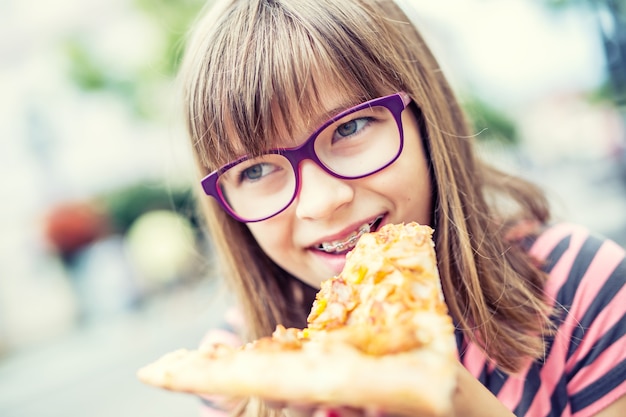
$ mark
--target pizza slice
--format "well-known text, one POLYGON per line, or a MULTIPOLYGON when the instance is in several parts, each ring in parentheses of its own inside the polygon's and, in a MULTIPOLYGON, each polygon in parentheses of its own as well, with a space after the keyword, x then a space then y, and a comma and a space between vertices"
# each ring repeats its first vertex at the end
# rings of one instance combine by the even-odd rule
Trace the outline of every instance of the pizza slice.
POLYGON ((202 350, 179 350, 168 354, 138 371, 138 376, 143 382, 170 390, 200 394, 215 394, 233 397, 256 397, 267 400, 342 406, 364 407, 409 415, 435 416, 447 414, 452 406, 452 395, 456 382, 456 350, 453 325, 443 298, 437 267, 431 228, 413 223, 403 225, 386 225, 376 232, 364 234, 348 256, 342 273, 322 283, 304 329, 278 327, 271 337, 265 337, 237 348, 218 345, 202 350))

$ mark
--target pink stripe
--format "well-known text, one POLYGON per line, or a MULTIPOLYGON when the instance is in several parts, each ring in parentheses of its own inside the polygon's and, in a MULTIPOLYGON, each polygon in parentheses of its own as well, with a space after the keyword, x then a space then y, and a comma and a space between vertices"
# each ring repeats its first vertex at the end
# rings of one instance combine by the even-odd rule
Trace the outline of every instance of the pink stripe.
POLYGON ((620 263, 623 258, 621 251, 617 251, 615 246, 607 242, 600 247, 598 251, 581 280, 581 285, 577 292, 576 298, 580 298, 579 302, 574 303, 579 311, 583 313, 587 311, 591 303, 596 297, 610 275, 620 263))
POLYGON ((588 232, 581 228, 578 233, 574 233, 571 238, 569 247, 561 257, 551 271, 550 276, 545 288, 546 295, 550 301, 554 301, 554 298, 558 292, 567 280, 573 264, 576 259, 583 244, 588 236, 588 232))
POLYGON ((509 375, 504 385, 496 397, 510 410, 513 411, 519 403, 524 390, 524 386, 529 366, 516 375, 509 375))
MULTIPOLYGON (((610 243, 602 247, 600 251, 592 261, 588 271, 587 271, 572 303, 576 310, 569 311, 554 340, 551 353, 541 371, 542 389, 550 393, 554 390, 564 371, 564 366, 569 345, 574 329, 579 326, 579 320, 598 293, 608 274, 614 270, 618 260, 622 259, 622 254, 615 251, 610 243), (602 260, 602 256, 612 258, 608 260, 602 260), (603 279, 597 279, 598 273, 603 279), (605 262, 611 266, 601 265, 605 262)), ((528 415, 546 415, 551 407, 549 401, 541 401, 537 396, 528 411, 528 415)), ((572 248, 576 250, 563 255, 577 255, 581 244, 588 235, 584 231, 572 236, 572 248)), ((590 334, 585 337, 588 344, 587 351, 590 349, 596 339, 595 335, 590 334)), ((610 306, 600 315, 611 316, 610 306)), ((556 295, 557 288, 552 286, 549 291, 556 295)), ((567 275, 567 271, 558 270, 559 274, 567 275)), ((596 375, 600 374, 599 369, 595 369, 596 375)), ((586 384, 591 383, 587 377, 586 384)), ((567 263, 571 265, 569 258, 567 263)))
POLYGON ((577 326, 578 322, 572 315, 568 315, 560 327, 558 332, 554 339, 551 350, 546 362, 540 372, 541 385, 540 391, 546 395, 536 395, 532 403, 527 412, 527 416, 536 416, 547 415, 551 408, 551 404, 549 398, 563 375, 565 366, 565 361, 567 350, 573 329, 577 326))
POLYGON ((559 417, 570 417, 572 416, 571 405, 569 402, 565 405, 565 407, 562 413, 559 417))
MULTIPOLYGON (((501 390, 497 397, 511 412, 516 407, 519 402, 519 398, 523 389, 526 374, 528 371, 528 366, 517 375, 510 375, 506 381, 505 386, 510 387, 508 391, 501 390)), ((475 378, 479 377, 487 361, 484 353, 479 349, 475 343, 470 343, 465 352, 463 364, 466 368, 475 378)), ((493 369, 493 365, 489 364, 490 369, 493 369)))
POLYGON ((626 359, 626 349, 624 349, 626 341, 626 336, 623 336, 603 352, 594 360, 593 364, 585 367, 580 370, 577 375, 573 378, 568 386, 568 391, 572 393, 578 392, 582 390, 592 383, 600 379, 618 363, 626 359))
MULTIPOLYGON (((582 319, 592 303, 596 298, 609 277, 623 259, 624 255, 623 250, 611 241, 602 245, 589 267, 582 280, 573 303, 575 310, 569 312, 579 320, 582 319)), ((575 363, 592 349, 596 340, 612 325, 623 316, 623 301, 626 296, 626 287, 622 287, 611 303, 605 307, 595 319, 593 324, 589 329, 585 329, 584 339, 577 349, 576 353, 570 358, 569 362, 575 363)))
POLYGON ((463 364, 468 371, 476 378, 479 377, 484 367, 486 360, 485 355, 475 343, 471 343, 464 349, 466 349, 463 360, 463 364))
MULTIPOLYGON (((541 385, 530 406, 524 415, 531 417, 542 415, 548 415, 552 409, 552 404, 551 399, 553 392, 548 389, 543 383, 541 385), (533 414, 538 412, 537 410, 541 410, 540 412, 546 412, 546 414, 533 414)), ((572 411, 571 406, 568 402, 559 417, 569 417, 572 415, 572 411)))
POLYGON ((550 228, 540 235, 530 249, 529 254, 544 261, 546 258, 558 243, 566 236, 574 232, 579 227, 565 223, 561 223, 550 228))
POLYGON ((594 323, 585 331, 583 339, 576 351, 568 361, 567 366, 569 369, 573 366, 593 349, 598 339, 602 337, 604 333, 618 322, 624 318, 624 301, 626 298, 626 287, 622 287, 620 291, 616 295, 608 306, 594 319, 594 323))
POLYGON ((594 416, 601 411, 619 399, 626 394, 626 380, 624 380, 619 386, 596 402, 574 414, 572 417, 590 417, 594 416))
MULTIPOLYGON (((530 363, 516 375, 509 375, 505 385, 508 389, 504 389, 500 391, 497 397, 511 412, 516 407, 519 402, 520 397, 522 393, 526 375, 530 366, 530 363)), ((472 343, 467 347, 464 357, 463 364, 466 368, 475 378, 479 377, 487 361, 484 353, 478 348, 476 344, 472 343)), ((494 366, 490 363, 489 368, 493 370, 494 366)))
MULTIPOLYGON (((559 380, 564 368, 565 360, 565 347, 569 340, 575 321, 572 316, 568 315, 555 338, 551 349, 551 353, 541 371, 542 384, 540 391, 551 393, 559 380)), ((588 234, 584 229, 578 229, 578 233, 572 235, 569 247, 553 268, 545 290, 547 296, 551 301, 566 281, 572 265, 578 254, 580 249, 588 234)), ((498 395, 499 399, 512 410, 519 404, 523 390, 524 378, 508 378, 498 395)), ((550 247, 545 256, 547 256, 554 246, 554 241, 558 241, 575 228, 564 225, 548 235, 553 240, 549 246, 546 241, 538 242, 534 247, 537 251, 534 255, 541 253, 541 248, 550 247)), ((537 394, 527 413, 527 416, 546 415, 551 406, 548 397, 537 394)), ((527 370, 520 375, 526 375, 527 370)))
MULTIPOLYGON (((552 393, 557 385, 564 371, 565 367, 567 349, 574 328, 577 326, 578 322, 572 314, 568 314, 561 325, 553 341, 551 348, 550 354, 540 372, 541 384, 541 391, 548 393, 552 393)), ((580 232, 573 234, 570 243, 570 247, 563 255, 561 259, 554 267, 549 281, 546 287, 546 291, 549 296, 554 297, 567 279, 572 267, 574 261, 578 255, 581 247, 589 234, 584 230, 580 230, 580 232)), ((527 413, 528 416, 543 415, 547 415, 551 408, 548 394, 544 396, 537 395, 534 399, 527 413)), ((580 290, 576 295, 580 297, 580 290)))

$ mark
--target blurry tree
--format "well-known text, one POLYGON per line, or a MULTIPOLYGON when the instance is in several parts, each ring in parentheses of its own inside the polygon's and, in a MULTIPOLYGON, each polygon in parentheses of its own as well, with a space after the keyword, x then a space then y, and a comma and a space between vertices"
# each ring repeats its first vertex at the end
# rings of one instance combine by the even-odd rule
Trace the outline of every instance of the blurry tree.
POLYGON ((485 142, 488 141, 493 141, 508 145, 515 145, 519 143, 519 139, 516 125, 512 118, 489 103, 474 95, 463 100, 463 106, 477 136, 478 140, 485 142))
MULTIPOLYGON (((75 276, 86 287, 101 275, 81 273, 92 261, 89 257, 95 242, 124 242, 124 259, 133 264, 133 297, 149 295, 151 291, 184 278, 186 273, 190 272, 193 260, 189 245, 202 244, 200 231, 196 226, 195 205, 190 186, 175 186, 166 181, 137 177, 128 179, 128 183, 89 197, 88 201, 64 205, 51 211, 47 226, 48 238, 54 243, 75 276), (198 234, 187 242, 183 242, 186 232, 198 234)), ((114 8, 93 27, 80 26, 66 37, 63 45, 69 78, 81 92, 122 103, 128 108, 134 122, 169 129, 169 117, 163 117, 175 95, 171 85, 180 64, 188 30, 207 0, 132 0, 114 8)), ((85 293, 80 294, 81 299, 100 299, 100 295, 93 295, 85 293)), ((93 302, 87 301, 85 310, 90 313, 93 302)))
POLYGON ((598 31, 602 41, 607 65, 608 82, 600 87, 593 95, 594 99, 601 98, 609 99, 622 108, 626 105, 626 1, 622 0, 540 0, 548 7, 556 11, 569 7, 585 7, 596 16, 598 23, 598 31))
MULTIPOLYGON (((621 114, 624 125, 626 126, 626 0, 589 0, 595 6, 605 53, 610 86, 609 96, 617 106, 621 114)), ((622 136, 621 140, 614 149, 615 159, 622 178, 626 183, 626 137, 622 136)))
MULTIPOLYGON (((590 96, 590 100, 609 102, 616 106, 621 115, 624 125, 626 125, 626 0, 540 0, 549 7, 557 11, 564 7, 586 7, 596 16, 598 23, 598 30, 603 46, 606 63, 607 80, 595 91, 590 96)), ((614 149, 616 163, 623 179, 626 181, 626 137, 623 136, 614 149)))
POLYGON ((98 202, 107 212, 110 218, 111 226, 119 233, 125 233, 132 224, 145 212, 157 210, 165 210, 174 211, 183 215, 189 219, 195 227, 196 223, 194 195, 187 189, 173 189, 160 184, 149 184, 141 183, 118 189, 102 195, 98 198, 98 202))
POLYGON ((163 83, 171 81, 177 70, 181 59, 187 32, 194 18, 205 4, 206 0, 134 0, 134 8, 155 27, 155 34, 162 38, 153 56, 148 57, 137 66, 124 67, 121 72, 116 61, 121 58, 114 56, 108 56, 90 43, 90 37, 83 31, 72 33, 67 37, 64 47, 69 63, 69 77, 82 90, 89 92, 105 91, 118 95, 140 118, 157 118, 156 103, 154 103, 154 90, 158 90, 163 83))
POLYGON ((622 0, 594 0, 594 4, 598 15, 601 34, 607 62, 607 69, 613 88, 613 97, 618 106, 622 107, 626 106, 626 3, 622 0))
MULTIPOLYGON (((97 28, 83 28, 69 34, 62 47, 68 62, 68 76, 77 87, 88 94, 110 93, 128 106, 135 118, 161 123, 161 109, 171 101, 171 97, 164 97, 159 93, 172 82, 180 64, 187 34, 195 18, 208 0, 133 0, 122 13, 122 18, 131 20, 129 25, 118 27, 116 18, 97 28), (98 36, 113 38, 117 42, 113 48, 102 48, 98 41, 98 36), (140 52, 139 57, 134 56, 131 63, 119 63, 130 53, 119 49, 129 47, 132 53, 140 52), (141 51, 134 50, 129 44, 140 45, 141 51)), ((116 232, 125 233, 135 220, 147 211, 163 209, 177 212, 187 217, 195 224, 191 192, 187 188, 177 189, 141 180, 96 197, 97 201, 107 210, 116 232)))
POLYGON ((172 75, 176 73, 181 60, 183 51, 185 38, 191 24, 198 14, 201 8, 212 0, 201 0, 134 0, 140 10, 142 10, 165 32, 166 40, 163 51, 163 58, 160 62, 160 66, 165 74, 172 75))
POLYGON ((581 5, 586 4, 587 0, 540 0, 549 7, 553 9, 557 9, 557 10, 564 7, 569 7, 573 5, 581 5))

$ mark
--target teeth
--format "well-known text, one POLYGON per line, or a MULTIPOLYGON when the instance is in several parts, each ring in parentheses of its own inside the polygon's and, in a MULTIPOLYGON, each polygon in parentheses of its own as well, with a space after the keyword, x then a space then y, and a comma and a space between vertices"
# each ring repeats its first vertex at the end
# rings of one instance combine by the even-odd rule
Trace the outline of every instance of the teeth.
POLYGON ((370 232, 371 228, 371 224, 363 224, 358 230, 351 233, 346 239, 339 241, 328 242, 324 242, 319 246, 322 250, 329 253, 338 252, 342 252, 348 249, 353 248, 360 237, 364 234, 370 232))

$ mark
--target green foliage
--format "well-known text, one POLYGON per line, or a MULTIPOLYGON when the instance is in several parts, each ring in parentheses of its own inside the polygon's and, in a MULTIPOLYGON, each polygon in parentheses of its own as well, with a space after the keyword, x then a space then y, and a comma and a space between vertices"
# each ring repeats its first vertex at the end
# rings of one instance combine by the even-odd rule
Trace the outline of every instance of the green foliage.
POLYGON ((605 103, 613 104, 617 100, 616 93, 612 84, 610 80, 606 80, 595 89, 590 91, 587 95, 588 101, 593 104, 600 103, 605 103))
POLYGON ((166 35, 166 45, 163 52, 163 58, 161 61, 161 68, 165 74, 172 75, 176 73, 182 56, 186 35, 192 22, 205 4, 207 0, 134 0, 137 7, 145 13, 163 30, 166 35))
POLYGON ((107 76, 103 71, 101 67, 97 65, 94 58, 79 38, 72 38, 67 41, 65 47, 65 51, 70 61, 70 76, 83 90, 98 90, 106 87, 108 83, 107 76))
POLYGON ((136 117, 148 119, 155 116, 152 110, 153 104, 141 92, 154 87, 154 81, 148 77, 143 77, 139 74, 131 73, 122 73, 111 70, 111 63, 99 55, 90 47, 81 34, 73 34, 68 37, 63 45, 63 49, 68 60, 68 75, 78 88, 88 93, 107 92, 117 95, 129 108, 136 117))
POLYGON ((63 51, 68 60, 68 76, 82 90, 92 93, 102 91, 110 92, 119 96, 139 118, 158 118, 158 104, 154 98, 163 83, 169 82, 175 75, 181 60, 186 35, 193 20, 205 3, 203 0, 134 0, 138 10, 146 15, 156 26, 165 39, 164 46, 137 69, 125 72, 115 71, 115 60, 120 59, 115 56, 101 56, 89 43, 89 33, 80 32, 70 34, 63 45, 63 51))
POLYGON ((477 97, 473 97, 463 102, 463 106, 473 126, 476 133, 481 133, 477 136, 479 140, 492 140, 501 142, 507 144, 517 144, 519 139, 515 123, 503 112, 477 97))
POLYGON ((573 6, 579 6, 589 2, 589 0, 539 0, 543 3, 549 8, 557 10, 560 9, 573 6))
POLYGON ((191 190, 184 188, 178 188, 172 189, 160 184, 139 183, 128 187, 115 190, 98 198, 99 202, 106 210, 116 230, 124 234, 138 217, 151 210, 168 210, 176 212, 190 219, 194 225, 196 224, 195 203, 191 190))
POLYGON ((86 91, 91 91, 108 90, 113 91, 128 99, 132 98, 135 92, 134 82, 130 77, 124 78, 119 74, 115 74, 111 71, 107 71, 107 64, 97 57, 80 35, 76 34, 69 37, 63 45, 64 51, 69 60, 69 77, 76 83, 78 87, 86 91))

